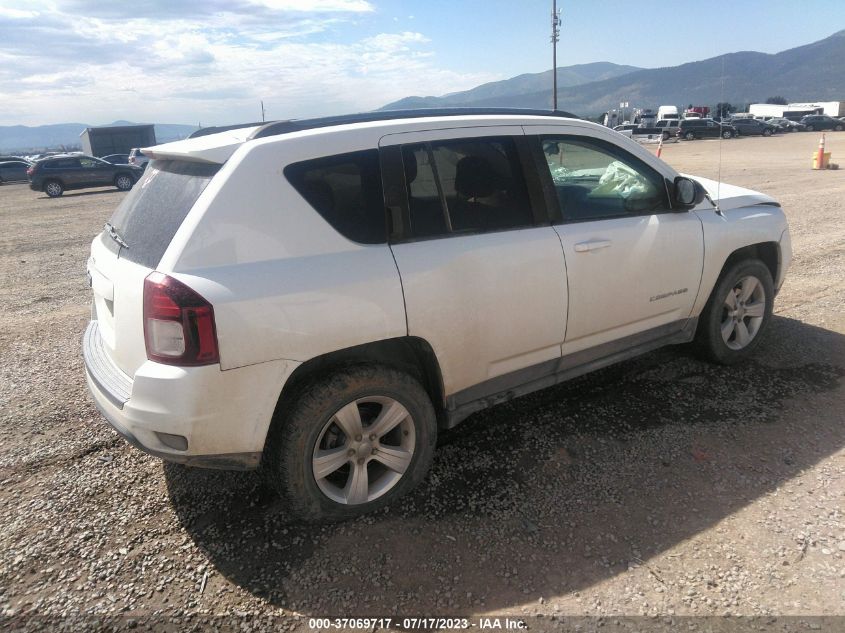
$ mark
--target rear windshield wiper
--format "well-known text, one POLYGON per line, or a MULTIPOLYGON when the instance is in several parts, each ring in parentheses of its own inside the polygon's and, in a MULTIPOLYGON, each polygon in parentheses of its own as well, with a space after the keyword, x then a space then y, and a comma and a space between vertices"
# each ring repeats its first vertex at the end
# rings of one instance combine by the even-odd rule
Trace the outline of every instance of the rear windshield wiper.
POLYGON ((105 230, 112 239, 122 247, 128 249, 129 245, 123 240, 121 236, 111 223, 107 222, 104 226, 105 230))

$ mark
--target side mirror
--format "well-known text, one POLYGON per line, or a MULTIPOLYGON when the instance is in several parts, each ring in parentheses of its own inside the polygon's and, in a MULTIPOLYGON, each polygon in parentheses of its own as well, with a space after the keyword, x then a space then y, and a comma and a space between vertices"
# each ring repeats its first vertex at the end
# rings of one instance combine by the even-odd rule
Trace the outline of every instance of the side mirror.
POLYGON ((702 185, 698 182, 692 179, 682 176, 677 176, 674 181, 674 189, 673 202, 675 207, 679 210, 687 210, 695 207, 705 199, 706 193, 702 185))

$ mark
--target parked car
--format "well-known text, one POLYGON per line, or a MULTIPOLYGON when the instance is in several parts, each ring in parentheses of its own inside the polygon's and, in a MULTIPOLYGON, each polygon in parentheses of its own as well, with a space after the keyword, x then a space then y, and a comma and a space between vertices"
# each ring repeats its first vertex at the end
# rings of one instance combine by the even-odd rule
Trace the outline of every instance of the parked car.
POLYGON ((814 131, 829 130, 842 131, 845 127, 845 122, 827 115, 806 115, 799 121, 804 125, 808 131, 814 131))
POLYGON ((130 190, 141 174, 141 170, 131 165, 114 165, 94 157, 82 155, 61 155, 36 161, 27 171, 31 189, 44 192, 51 197, 61 196, 65 190, 77 189, 93 187, 114 186, 123 191, 130 190))
POLYGON ((137 447, 163 459, 199 466, 239 469, 263 468, 293 516, 308 520, 340 520, 378 509, 422 482, 432 461, 437 434, 482 409, 664 345, 691 342, 709 359, 727 364, 746 360, 758 347, 792 256, 785 214, 773 198, 747 189, 679 175, 673 168, 604 126, 543 111, 450 109, 389 112, 271 123, 152 147, 148 169, 93 242, 87 268, 93 295, 92 317, 82 342, 87 381, 96 404, 116 430, 137 447))
POLYGON ((767 122, 772 125, 778 126, 783 132, 794 132, 807 130, 804 124, 784 118, 770 118, 767 122))
POLYGON ((13 182, 23 182, 27 181, 27 171, 33 163, 23 160, 0 161, 0 185, 13 182))
POLYGON ((781 129, 766 122, 751 118, 732 119, 731 125, 736 129, 738 135, 755 135, 770 136, 781 129))
POLYGON ((111 155, 104 156, 100 159, 113 164, 120 165, 124 165, 129 164, 129 154, 113 154, 111 155))
POLYGON ((718 123, 710 119, 696 119, 694 118, 681 120, 676 134, 680 138, 688 140, 707 138, 716 138, 721 137, 727 139, 737 136, 737 131, 733 126, 723 123, 718 123))
POLYGON ((667 132, 669 136, 675 136, 677 133, 677 129, 680 123, 680 119, 662 119, 655 122, 655 127, 663 129, 667 132))
POLYGON ((142 170, 146 168, 147 163, 149 162, 149 158, 142 152, 140 148, 132 148, 130 152, 128 159, 128 164, 133 165, 142 169, 142 170))

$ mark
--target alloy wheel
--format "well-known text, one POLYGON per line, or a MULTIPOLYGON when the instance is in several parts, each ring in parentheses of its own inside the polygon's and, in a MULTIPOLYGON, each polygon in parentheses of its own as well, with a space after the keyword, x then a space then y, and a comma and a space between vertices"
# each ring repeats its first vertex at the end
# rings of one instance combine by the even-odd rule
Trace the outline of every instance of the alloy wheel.
POLYGON ((395 399, 385 396, 368 396, 352 401, 339 410, 326 422, 317 439, 312 456, 312 473, 319 488, 329 499, 341 504, 355 505, 371 502, 385 494, 399 482, 409 467, 414 455, 416 432, 414 420, 406 408, 395 399))
POLYGON ((766 297, 764 288, 760 280, 753 276, 748 276, 740 279, 727 294, 724 301, 720 326, 721 335, 725 344, 732 350, 740 350, 748 346, 758 333, 764 318, 766 306, 766 297))

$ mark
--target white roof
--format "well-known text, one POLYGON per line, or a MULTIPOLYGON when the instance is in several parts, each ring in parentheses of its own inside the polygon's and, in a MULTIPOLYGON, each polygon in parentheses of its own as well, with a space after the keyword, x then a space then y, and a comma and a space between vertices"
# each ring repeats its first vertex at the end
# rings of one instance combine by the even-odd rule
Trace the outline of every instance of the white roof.
MULTIPOLYGON (((337 125, 309 127, 284 133, 287 139, 331 133, 383 129, 385 134, 451 127, 462 127, 472 124, 495 125, 530 125, 563 123, 607 131, 603 126, 577 119, 531 115, 499 114, 472 114, 449 116, 426 116, 422 114, 416 118, 391 119, 388 112, 384 119, 344 123, 340 121, 337 125)), ((170 159, 221 164, 227 161, 231 156, 260 126, 252 126, 164 144, 142 149, 143 153, 153 159, 170 159)), ((267 137, 260 140, 267 141, 273 137, 267 137)))

